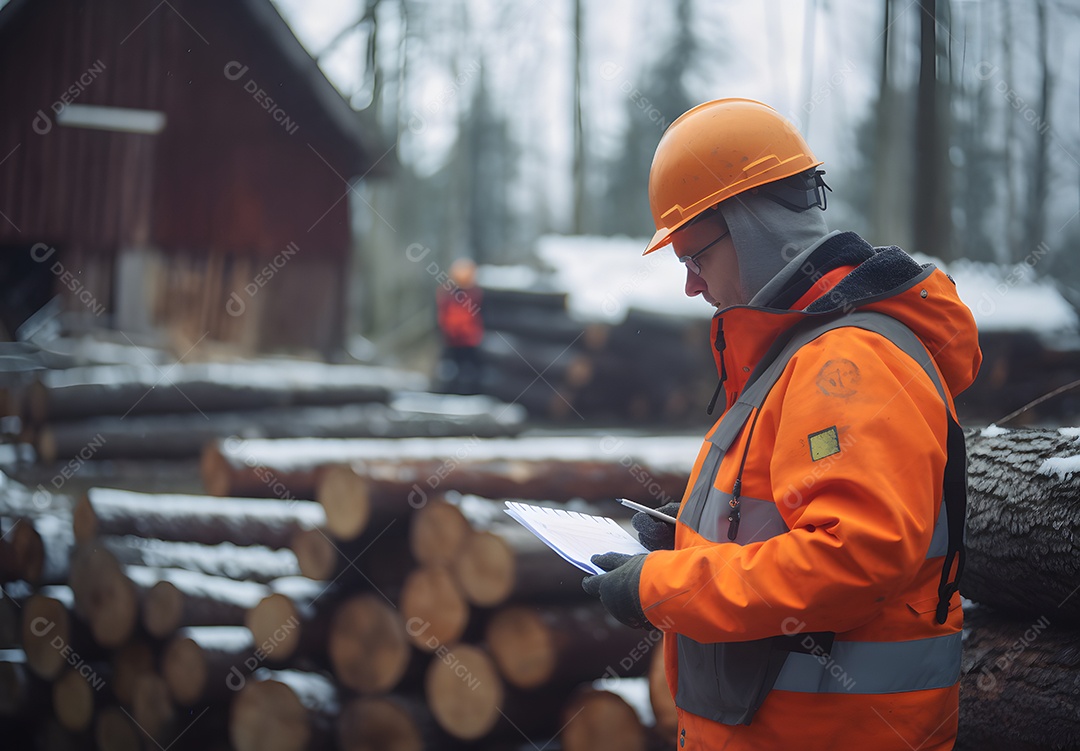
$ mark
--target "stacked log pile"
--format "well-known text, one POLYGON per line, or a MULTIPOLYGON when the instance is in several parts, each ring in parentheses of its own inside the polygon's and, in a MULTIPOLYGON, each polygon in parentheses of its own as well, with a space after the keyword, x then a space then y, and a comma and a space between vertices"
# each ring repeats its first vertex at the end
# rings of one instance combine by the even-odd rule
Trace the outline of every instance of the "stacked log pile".
MULTIPOLYGON (((698 424, 717 384, 707 316, 689 317, 631 308, 620 323, 578 321, 568 310, 566 293, 485 288, 483 313, 487 332, 482 348, 489 371, 485 393, 524 405, 532 416, 571 423, 586 420, 650 422, 657 424, 698 424)), ((990 331, 979 334, 984 360, 978 380, 956 401, 962 422, 984 423, 999 419, 1039 397, 1080 378, 1080 351, 1061 347, 1060 337, 1051 340, 1030 331, 990 331)), ((1080 415, 1080 389, 1073 388, 1043 405, 1037 405, 1024 414, 1019 424, 1057 423, 1061 415, 1080 415)))
POLYGON ((157 366, 101 366, 44 371, 21 393, 21 440, 34 446, 40 460, 46 462, 91 456, 97 459, 195 458, 208 441, 233 435, 284 437, 396 437, 416 435, 514 435, 521 429, 522 410, 481 397, 466 398, 405 393, 426 389, 426 380, 417 374, 359 365, 283 362, 272 364, 262 362, 157 366))
POLYGON ((690 318, 632 309, 620 324, 576 321, 566 309, 566 294, 500 289, 485 289, 483 313, 487 329, 482 349, 488 371, 485 393, 524 405, 533 416, 560 421, 595 420, 693 424, 699 423, 718 380, 709 349, 709 318, 690 318))
MULTIPOLYGON (((673 706, 664 682, 659 633, 624 629, 580 589, 581 574, 504 516, 498 498, 511 497, 618 516, 619 507, 603 500, 625 494, 657 506, 665 495, 680 496, 698 440, 652 439, 645 444, 613 437, 561 439, 561 450, 542 441, 400 441, 396 461, 371 442, 326 443, 321 461, 309 445, 302 472, 242 460, 236 469, 280 472, 291 494, 310 481, 309 500, 160 495, 95 488, 70 505, 3 483, 5 531, 46 516, 69 534, 39 534, 43 555, 62 561, 30 585, 25 569, 5 563, 0 611, 0 709, 15 746, 130 748, 143 747, 409 749, 457 747, 515 749, 557 741, 564 750, 669 748, 675 735, 673 706), (661 459, 669 452, 683 461, 644 462, 650 448, 661 459)), ((979 604, 969 606, 962 680, 960 749, 1048 749, 1080 746, 1080 555, 1080 439, 1075 431, 988 431, 968 439, 971 486, 965 596, 979 604)), ((235 442, 214 447, 221 456, 276 458, 265 442, 235 442)))
MULTIPOLYGON (((641 477, 674 497, 680 494, 697 439, 677 442, 685 466, 649 466, 631 458, 633 442, 605 454, 598 437, 589 439, 594 459, 570 438, 560 460, 531 460, 515 455, 508 440, 475 441, 476 462, 455 458, 463 441, 398 442, 419 457, 393 465, 386 456, 369 455, 370 474, 363 463, 319 463, 313 494, 321 501, 154 494, 94 487, 54 516, 68 532, 56 549, 64 564, 48 585, 3 584, 20 600, 0 599, 1 712, 12 713, 38 700, 36 712, 11 722, 27 745, 202 748, 304 748, 390 749, 471 747, 515 750, 535 739, 552 740, 567 719, 573 729, 563 748, 612 748, 608 734, 624 747, 645 749, 649 732, 623 698, 611 691, 578 687, 604 674, 644 675, 650 661, 638 658, 626 671, 614 666, 642 644, 642 635, 613 622, 580 588, 580 574, 518 527, 501 521, 501 503, 477 496, 445 499, 453 488, 560 501, 630 494, 647 501, 641 477), (429 490, 421 503, 408 495, 417 482, 429 490)), ((25 488, 22 499, 10 505, 10 520, 42 501, 25 488)), ((5 568, 5 581, 22 576, 5 568)))

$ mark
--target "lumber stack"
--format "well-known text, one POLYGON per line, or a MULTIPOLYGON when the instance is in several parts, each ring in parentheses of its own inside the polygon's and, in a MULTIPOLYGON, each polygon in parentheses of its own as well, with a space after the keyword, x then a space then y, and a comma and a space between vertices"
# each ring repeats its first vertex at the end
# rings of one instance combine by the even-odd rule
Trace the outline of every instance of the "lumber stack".
MULTIPOLYGON (((480 748, 515 749, 533 739, 552 740, 567 717, 591 717, 577 732, 577 747, 608 748, 600 738, 619 723, 619 737, 647 738, 640 719, 614 694, 580 688, 615 667, 643 638, 614 621, 580 589, 580 574, 516 525, 502 520, 501 502, 458 490, 516 494, 580 504, 626 494, 648 501, 648 484, 679 494, 687 470, 630 460, 632 442, 606 454, 592 436, 593 459, 567 438, 561 459, 524 459, 543 445, 510 450, 505 440, 464 442, 480 459, 447 463, 446 442, 400 443, 394 450, 418 457, 391 462, 388 456, 322 466, 314 486, 318 503, 287 496, 256 498, 145 493, 95 487, 46 517, 67 534, 43 537, 42 550, 63 560, 57 573, 29 585, 5 585, 5 591, 24 593, 15 608, 0 607, 0 650, 0 675, 11 687, 0 710, 13 712, 44 695, 38 714, 19 724, 29 743, 95 743, 102 748, 173 747, 180 749, 229 744, 235 749, 279 748, 442 748, 464 743, 480 748), (419 482, 427 489, 420 503, 412 487, 419 482)), ((23 490, 2 515, 20 525, 29 523, 14 511, 60 505, 23 490)), ((691 455, 699 441, 686 439, 676 448, 691 455)), ((643 674, 649 663, 637 660, 629 674, 643 674)), ((604 511, 626 512, 609 501, 604 511)))
MULTIPOLYGON (((60 573, 28 584, 19 569, 6 569, 0 601, 0 711, 15 743, 40 746, 218 748, 299 748, 386 749, 452 748, 514 749, 555 740, 565 749, 668 749, 675 734, 675 711, 664 681, 660 633, 625 629, 580 589, 580 574, 502 514, 502 493, 551 505, 618 515, 608 498, 623 493, 658 506, 648 484, 678 495, 675 462, 663 462, 667 451, 688 463, 696 454, 696 439, 651 439, 656 464, 630 438, 616 444, 563 437, 563 455, 541 440, 456 442, 465 455, 446 452, 446 444, 401 442, 396 463, 367 444, 346 441, 351 462, 314 461, 311 500, 150 494, 95 488, 68 505, 4 481, 0 514, 11 525, 53 518, 69 535, 41 535, 41 560, 56 557, 60 573)), ((971 481, 968 565, 962 592, 970 599, 962 678, 961 749, 1069 748, 1080 744, 1080 619, 1075 605, 1080 527, 1080 432, 988 430, 969 439, 971 481)))
POLYGON ((565 293, 485 288, 483 309, 487 332, 481 348, 487 371, 485 392, 503 400, 523 404, 533 416, 559 421, 601 420, 689 424, 699 424, 718 380, 709 345, 709 321, 707 317, 685 317, 631 308, 622 323, 578 321, 567 311, 565 293))
POLYGON ((283 437, 397 437, 415 435, 511 435, 520 430, 523 410, 485 398, 411 393, 426 388, 426 380, 417 374, 369 366, 287 361, 259 362, 232 364, 97 366, 44 371, 21 393, 21 441, 32 444, 42 462, 74 459, 136 459, 196 457, 207 442, 232 435, 283 437))

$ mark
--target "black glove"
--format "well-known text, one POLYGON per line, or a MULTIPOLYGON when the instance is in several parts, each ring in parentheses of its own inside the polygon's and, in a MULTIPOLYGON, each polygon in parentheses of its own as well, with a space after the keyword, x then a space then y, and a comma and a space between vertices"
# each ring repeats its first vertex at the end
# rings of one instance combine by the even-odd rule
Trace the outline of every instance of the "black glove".
MULTIPOLYGON (((675 526, 642 512, 638 512, 632 517, 631 524, 638 533, 639 540, 644 547, 651 551, 660 550, 674 550, 675 526)), ((680 502, 671 502, 657 509, 660 512, 673 517, 677 516, 680 506, 680 502)))
POLYGON ((582 581, 583 589, 590 594, 599 597, 603 605, 611 615, 624 624, 633 628, 652 628, 650 622, 645 618, 640 601, 639 586, 641 571, 647 556, 643 554, 633 556, 621 553, 610 552, 592 556, 591 561, 609 573, 587 576, 582 581))

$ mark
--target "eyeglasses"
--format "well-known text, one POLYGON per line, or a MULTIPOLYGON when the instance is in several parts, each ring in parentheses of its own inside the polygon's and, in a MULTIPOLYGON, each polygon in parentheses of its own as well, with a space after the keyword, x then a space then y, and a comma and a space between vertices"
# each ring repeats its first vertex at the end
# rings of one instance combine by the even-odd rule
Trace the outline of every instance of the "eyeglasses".
POLYGON ((696 258, 718 243, 730 234, 730 229, 720 236, 692 255, 684 256, 679 256, 679 261, 683 263, 690 272, 696 275, 700 276, 701 272, 701 268, 696 258))

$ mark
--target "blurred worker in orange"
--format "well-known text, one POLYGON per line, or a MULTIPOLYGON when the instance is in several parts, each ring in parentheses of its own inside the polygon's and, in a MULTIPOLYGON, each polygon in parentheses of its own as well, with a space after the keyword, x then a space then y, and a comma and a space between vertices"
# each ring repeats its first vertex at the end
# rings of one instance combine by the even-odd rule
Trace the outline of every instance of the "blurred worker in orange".
POLYGON ((649 196, 657 230, 645 253, 669 246, 686 269, 685 295, 700 295, 715 308, 711 340, 724 399, 722 417, 706 435, 677 514, 675 526, 641 514, 633 522, 650 554, 595 556, 605 573, 582 582, 616 618, 629 625, 663 629, 667 679, 679 710, 679 750, 752 749, 943 751, 953 747, 956 734, 963 617, 956 583, 962 570, 967 458, 952 399, 972 383, 982 359, 973 318, 947 275, 894 247, 874 248, 853 232, 829 232, 824 224, 825 190, 820 164, 794 126, 768 106, 743 98, 701 104, 674 121, 659 143, 650 172, 649 196))
POLYGON ((443 389, 449 393, 464 394, 474 394, 479 392, 482 386, 483 366, 480 348, 484 333, 484 326, 481 314, 482 292, 475 282, 476 264, 465 257, 453 262, 450 268, 448 278, 443 278, 437 292, 437 319, 443 342, 443 355, 439 368, 443 389))

